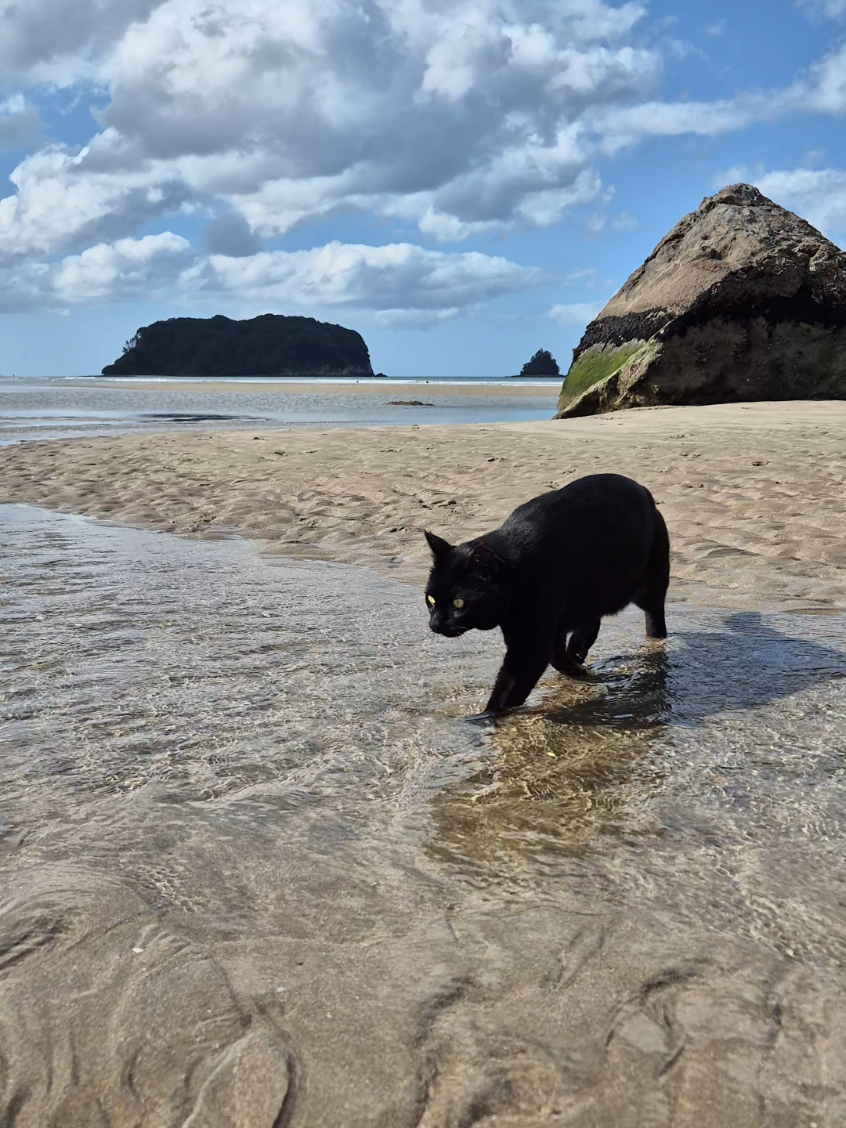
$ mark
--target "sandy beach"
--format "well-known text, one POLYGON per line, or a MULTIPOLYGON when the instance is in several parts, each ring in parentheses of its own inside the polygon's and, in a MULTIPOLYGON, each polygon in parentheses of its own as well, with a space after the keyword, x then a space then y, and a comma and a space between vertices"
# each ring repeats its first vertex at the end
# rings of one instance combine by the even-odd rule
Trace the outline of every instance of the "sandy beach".
POLYGON ((417 584, 428 566, 421 529, 427 527, 452 540, 468 539, 496 525, 520 502, 588 473, 613 471, 633 476, 651 489, 667 520, 673 545, 673 599, 695 598, 714 605, 822 609, 846 606, 846 404, 839 402, 794 402, 639 410, 569 421, 440 427, 423 426, 301 432, 173 433, 30 443, 0 449, 0 502, 28 502, 137 526, 202 536, 236 533, 264 541, 277 552, 365 565, 417 584))
POLYGON ((0 448, 0 502, 35 503, 4 508, 0 746, 0 1120, 17 1128, 376 1128, 839 1128, 846 1120, 845 781, 846 403, 767 404, 649 410, 568 422, 316 431, 167 432, 27 443, 0 448), (465 719, 483 705, 502 653, 499 631, 443 640, 427 630, 420 586, 428 564, 423 527, 455 540, 489 529, 525 498, 595 470, 630 473, 653 489, 673 536, 668 642, 645 644, 641 614, 626 612, 604 624, 584 680, 547 674, 525 708, 484 725, 465 719))
MULTIPOLYGON (((548 381, 508 382, 503 380, 493 383, 482 380, 418 381, 393 381, 389 379, 373 378, 339 381, 322 378, 299 380, 295 378, 270 378, 260 381, 243 378, 224 381, 212 380, 197 380, 185 381, 162 379, 151 381, 135 378, 131 382, 104 379, 97 379, 97 387, 116 389, 132 389, 154 391, 190 391, 200 393, 234 392, 244 394, 305 394, 319 392, 325 395, 369 395, 382 396, 389 394, 398 398, 419 398, 422 392, 426 399, 457 395, 475 397, 534 397, 548 393, 552 404, 557 397, 560 385, 557 380, 553 386, 548 381)), ((82 386, 91 385, 88 379, 82 386)))

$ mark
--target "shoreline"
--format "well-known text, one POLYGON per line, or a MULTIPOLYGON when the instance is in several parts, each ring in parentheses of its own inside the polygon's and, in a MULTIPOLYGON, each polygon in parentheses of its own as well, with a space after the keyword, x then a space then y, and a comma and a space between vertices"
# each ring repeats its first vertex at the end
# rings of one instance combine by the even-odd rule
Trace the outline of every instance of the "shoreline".
POLYGON ((673 578, 670 597, 735 607, 761 606, 818 612, 846 608, 846 402, 788 402, 684 408, 651 408, 562 421, 291 430, 132 433, 119 436, 41 440, 0 448, 0 502, 25 502, 130 525, 195 536, 236 534, 264 541, 271 552, 364 565, 416 584, 425 576, 429 559, 421 531, 425 526, 453 541, 466 540, 498 525, 516 504, 590 472, 619 472, 635 478, 651 489, 667 520, 673 545, 673 578))
POLYGON ((91 388, 128 389, 143 391, 172 391, 212 393, 233 392, 305 394, 368 395, 398 394, 424 389, 427 395, 448 397, 459 396, 527 397, 543 398, 547 392, 551 401, 557 402, 562 380, 551 383, 508 383, 464 380, 444 381, 420 379, 400 380, 396 379, 364 378, 335 379, 282 377, 257 379, 248 377, 223 380, 192 378, 179 379, 132 377, 117 379, 106 377, 85 377, 81 378, 62 378, 62 386, 91 388))

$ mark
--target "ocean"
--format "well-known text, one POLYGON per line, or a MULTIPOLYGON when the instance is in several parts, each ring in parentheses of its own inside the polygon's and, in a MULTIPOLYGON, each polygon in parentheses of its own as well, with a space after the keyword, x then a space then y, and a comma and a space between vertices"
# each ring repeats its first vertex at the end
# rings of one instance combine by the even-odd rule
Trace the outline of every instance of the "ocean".
POLYGON ((291 380, 297 390, 286 390, 284 380, 268 378, 217 380, 126 378, 118 380, 86 377, 82 378, 0 378, 0 445, 42 438, 59 438, 136 431, 356 427, 413 424, 495 423, 546 419, 552 416, 561 380, 390 380, 291 380))

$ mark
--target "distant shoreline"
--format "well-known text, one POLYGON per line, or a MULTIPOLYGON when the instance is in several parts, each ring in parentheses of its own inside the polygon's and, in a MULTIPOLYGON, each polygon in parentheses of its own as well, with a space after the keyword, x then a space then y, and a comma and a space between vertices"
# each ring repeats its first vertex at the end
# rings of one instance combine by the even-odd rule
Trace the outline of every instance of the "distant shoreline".
POLYGON ((317 390, 344 395, 382 395, 388 392, 399 392, 413 388, 425 388, 428 396, 537 396, 548 391, 551 400, 557 399, 561 383, 559 378, 424 378, 392 379, 380 377, 241 377, 219 378, 185 377, 91 377, 34 377, 13 379, 35 383, 39 380, 66 387, 81 386, 113 389, 131 387, 138 390, 176 390, 204 392, 249 392, 297 394, 313 393, 317 390))

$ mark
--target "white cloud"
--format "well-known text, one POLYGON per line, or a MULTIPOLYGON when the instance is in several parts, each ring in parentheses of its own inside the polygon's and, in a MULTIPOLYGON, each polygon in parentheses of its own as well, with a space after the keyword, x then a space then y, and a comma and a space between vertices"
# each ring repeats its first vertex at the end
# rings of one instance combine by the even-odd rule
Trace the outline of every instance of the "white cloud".
POLYGON ((584 327, 598 315, 604 303, 573 303, 571 304, 557 304, 550 309, 549 316, 560 325, 568 327, 584 327))
POLYGON ((341 309, 370 311, 375 319, 387 323, 438 321, 501 295, 524 290, 549 280, 543 271, 479 253, 449 253, 430 251, 411 244, 395 244, 378 247, 333 243, 312 250, 263 252, 247 256, 198 255, 184 237, 169 232, 97 245, 51 264, 33 262, 0 270, 0 309, 10 311, 45 305, 55 309, 110 300, 178 294, 185 303, 262 311, 268 308, 311 313, 341 309))
POLYGON ((119 39, 134 20, 144 19, 160 0, 19 0, 0 0, 0 72, 5 82, 69 84, 97 73, 99 57, 119 39))
POLYGON ((120 240, 113 245, 99 244, 82 252, 50 264, 37 261, 8 265, 0 270, 0 312, 12 312, 41 307, 63 310, 73 306, 107 300, 148 297, 171 286, 180 273, 194 262, 195 254, 187 240, 168 232, 159 235, 120 240))
POLYGON ((91 146, 74 155, 66 146, 52 145, 26 158, 10 176, 18 192, 0 200, 0 257, 61 254, 96 240, 108 240, 127 235, 152 218, 175 211, 190 195, 182 182, 147 163, 140 163, 127 169, 121 161, 117 139, 112 135, 102 135, 91 146))
POLYGON ((564 285, 583 286, 587 288, 592 288, 597 285, 599 278, 599 273, 595 267, 578 269, 567 274, 562 280, 564 285))
MULTIPOLYGON (((13 142, 38 128, 29 92, 40 85, 97 91, 107 103, 98 116, 100 131, 81 149, 48 144, 24 159, 11 175, 15 192, 0 201, 0 264, 17 261, 46 301, 58 277, 52 258, 118 247, 161 218, 189 210, 210 217, 202 255, 191 266, 195 285, 227 291, 227 278, 265 275, 256 292, 289 293, 289 277, 312 277, 289 253, 259 251, 260 245, 310 221, 357 212, 413 223, 427 236, 442 243, 533 226, 550 226, 577 205, 608 202, 593 162, 649 137, 723 133, 794 110, 842 114, 846 109, 846 48, 835 50, 786 89, 712 102, 666 103, 655 99, 663 59, 636 33, 647 12, 643 4, 582 0, 30 0, 0 0, 0 68, 6 82, 18 81, 22 90, 0 105, 0 144, 13 142)), ((347 279, 342 293, 353 294, 359 276, 372 310, 459 309, 471 300, 460 295, 450 304, 389 306, 377 280, 394 276, 420 299, 446 266, 424 268, 421 248, 408 250, 402 267, 382 248, 336 249, 326 255, 347 279)), ((481 267, 463 259, 446 290, 466 276, 470 292, 484 294, 481 267)), ((602 222, 613 230, 633 221, 624 216, 602 222)), ((846 0, 818 0, 832 15, 846 0)), ((486 275, 491 294, 498 293, 495 271, 486 275)), ((327 279, 316 285, 334 303, 327 279)), ((323 269, 313 256, 309 270, 323 269)))
POLYGON ((835 19, 842 18, 846 13, 846 0, 797 0, 797 6, 801 9, 807 10, 814 15, 823 16, 835 19))
POLYGON ((261 242, 240 213, 228 211, 217 214, 205 229, 203 236, 203 242, 208 252, 232 257, 244 257, 258 253, 261 249, 261 242))
POLYGON ((758 176, 755 181, 757 187, 767 196, 806 219, 830 238, 843 240, 846 235, 846 171, 830 168, 821 170, 801 169, 774 171, 758 176))
POLYGON ((623 212, 612 214, 605 212, 596 212, 587 216, 584 222, 584 229, 590 236, 597 236, 605 232, 621 232, 638 230, 641 222, 629 213, 623 212))
POLYGON ((690 134, 713 136, 742 129, 758 122, 772 121, 792 112, 846 114, 846 46, 842 46, 822 58, 785 88, 767 91, 750 91, 735 98, 705 102, 681 101, 673 103, 654 101, 594 108, 583 116, 586 131, 597 136, 599 151, 611 155, 648 137, 690 134))
POLYGON ((28 144, 36 135, 40 125, 40 121, 37 109, 26 100, 20 92, 0 101, 0 149, 28 144))
POLYGON ((110 299, 146 297, 168 286, 178 274, 194 262, 195 254, 188 240, 169 232, 158 235, 150 235, 137 240, 123 239, 111 246, 102 244, 88 248, 79 255, 70 256, 59 262, 50 272, 51 290, 58 304, 90 303, 110 299))
POLYGON ((182 279, 183 286, 196 292, 232 294, 250 302, 259 298, 278 306, 296 305, 305 308, 341 307, 379 311, 430 311, 437 316, 440 312, 475 305, 504 294, 526 289, 549 279, 540 269, 523 267, 504 258, 472 252, 451 254, 427 250, 407 243, 376 247, 333 242, 312 250, 263 252, 252 256, 236 258, 214 255, 196 264, 182 279))
POLYGON ((812 68, 810 80, 796 85, 796 98, 801 108, 812 111, 836 114, 843 114, 846 110, 846 45, 829 54, 812 68))
POLYGON ((99 118, 104 129, 79 152, 55 146, 33 154, 12 174, 17 193, 0 202, 0 254, 58 254, 131 235, 150 219, 189 207, 239 212, 257 238, 275 238, 301 223, 350 209, 410 220, 440 242, 521 225, 549 225, 569 207, 594 198, 601 189, 582 119, 588 110, 641 98, 656 86, 662 63, 657 52, 627 41, 646 9, 634 2, 616 6, 597 0, 197 0, 0 0, 1 63, 28 82, 98 83, 110 96, 99 118))
POLYGON ((754 121, 777 115, 780 111, 780 104, 770 96, 751 96, 732 100, 705 102, 682 102, 674 103, 652 102, 616 108, 596 113, 591 120, 592 127, 601 137, 600 146, 602 151, 610 155, 625 147, 634 145, 649 136, 672 136, 690 133, 711 136, 743 128, 754 121))

